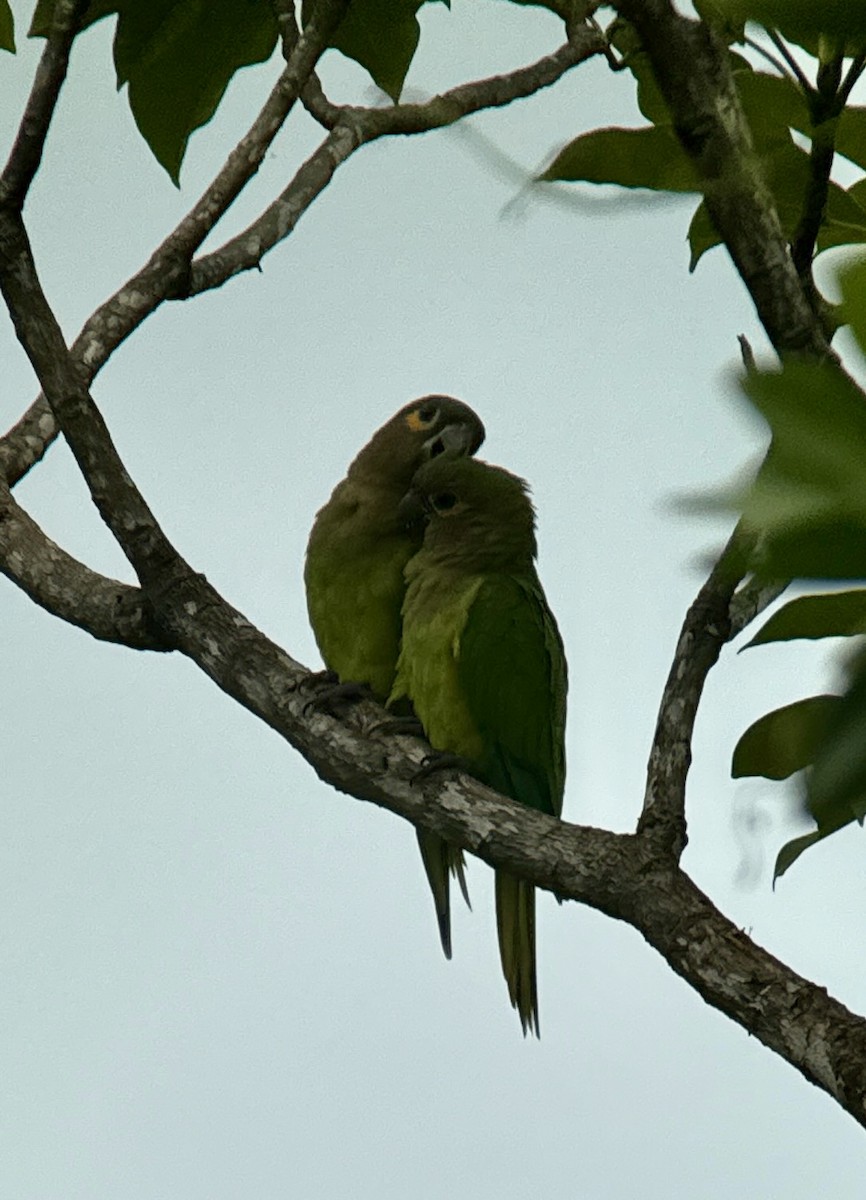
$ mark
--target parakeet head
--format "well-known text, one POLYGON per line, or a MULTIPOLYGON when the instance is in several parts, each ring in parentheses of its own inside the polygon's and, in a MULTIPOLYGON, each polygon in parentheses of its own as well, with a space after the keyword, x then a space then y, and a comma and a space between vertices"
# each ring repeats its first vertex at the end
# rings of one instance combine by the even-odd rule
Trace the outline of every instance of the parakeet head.
POLYGON ((349 477, 362 476, 403 493, 409 488, 412 478, 420 466, 437 458, 448 459, 474 455, 484 441, 485 431, 482 421, 470 407, 457 399, 442 395, 429 395, 409 403, 376 432, 370 441, 357 456, 349 468, 349 477))
POLYGON ((401 514, 408 521, 420 511, 427 517, 423 548, 439 561, 474 562, 481 569, 519 570, 531 566, 536 554, 535 515, 525 481, 503 469, 475 459, 445 459, 441 457, 418 468, 409 492, 401 503, 401 514))

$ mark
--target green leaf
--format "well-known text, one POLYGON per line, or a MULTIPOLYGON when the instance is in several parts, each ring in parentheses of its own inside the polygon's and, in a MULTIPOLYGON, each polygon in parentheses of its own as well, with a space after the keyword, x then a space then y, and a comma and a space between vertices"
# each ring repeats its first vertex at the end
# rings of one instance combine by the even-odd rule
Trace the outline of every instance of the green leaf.
POLYGON ((761 536, 761 568, 776 578, 866 578, 866 398, 853 381, 829 364, 788 362, 779 373, 751 373, 743 382, 744 391, 769 424, 773 435, 770 449, 742 505, 744 525, 761 536))
POLYGON ((278 33, 274 12, 269 0, 188 0, 150 0, 145 4, 121 0, 114 52, 119 86, 128 81, 130 105, 137 125, 154 154, 176 183, 190 133, 211 119, 232 77, 240 67, 268 59, 274 48, 278 33))
POLYGON ((838 809, 835 820, 828 820, 827 824, 811 833, 791 840, 779 851, 774 868, 773 882, 780 878, 804 851, 849 824, 855 819, 850 811, 846 807, 838 809))
POLYGON ((777 29, 789 40, 815 54, 819 37, 823 34, 846 39, 845 51, 850 56, 864 43, 866 31, 866 0, 714 0, 716 7, 730 20, 752 20, 764 26, 777 29))
POLYGON ((811 118, 806 100, 799 86, 790 78, 758 71, 737 71, 734 76, 739 96, 751 128, 756 146, 781 139, 787 141, 788 128, 793 128, 810 136, 812 129, 811 118))
POLYGON ((861 651, 850 667, 850 686, 831 711, 827 728, 818 741, 812 767, 806 777, 806 798, 808 810, 815 820, 817 828, 811 833, 795 839, 782 848, 777 858, 774 879, 780 877, 805 850, 856 820, 861 824, 866 816, 866 655, 861 651))
MULTIPOLYGON (((849 324, 862 352, 866 355, 866 259, 861 259, 855 263, 844 267, 839 274, 839 282, 842 295, 841 315, 849 324)), ((854 186, 861 189, 861 194, 866 195, 866 179, 854 186)))
POLYGON ((539 177, 543 180, 562 180, 617 184, 621 186, 680 192, 700 192, 700 185, 694 169, 671 128, 664 126, 647 126, 638 129, 610 128, 594 130, 578 137, 559 153, 551 166, 539 177))
MULTIPOLYGON (((784 234, 790 240, 799 223, 809 178, 810 167, 808 154, 790 141, 765 147, 764 152, 760 155, 767 183, 773 195, 784 234)), ((831 181, 829 186, 827 208, 817 242, 817 253, 840 245, 866 243, 866 210, 859 201, 866 198, 863 192, 846 191, 831 181)), ((691 251, 690 270, 694 270, 703 253, 722 242, 702 202, 694 214, 688 235, 691 251)))
POLYGON ((727 42, 742 42, 745 34, 743 19, 726 11, 725 5, 717 0, 694 0, 694 6, 697 13, 704 22, 709 25, 727 42))
POLYGON ((835 136, 835 145, 837 152, 861 167, 866 168, 866 108, 860 107, 846 107, 840 115, 835 136))
POLYGON ((688 232, 688 239, 690 247, 690 254, 689 271, 693 272, 704 253, 715 246, 722 244, 722 239, 712 221, 704 201, 702 201, 693 215, 688 232))
POLYGON ((866 807, 863 800, 866 795, 866 655, 862 650, 849 667, 849 685, 837 708, 821 745, 808 780, 807 795, 810 810, 822 828, 826 823, 828 813, 836 814, 840 806, 848 806, 854 818, 862 821, 866 807))
POLYGON ((641 38, 631 24, 622 18, 617 18, 608 29, 608 38, 621 57, 625 65, 634 77, 637 87, 637 102, 642 115, 655 124, 671 124, 670 112, 655 80, 648 56, 643 49, 641 38))
POLYGON ((15 53, 14 24, 13 16, 9 4, 9 0, 0 0, 0 49, 6 50, 15 53))
MULTIPOLYGON (((116 12, 119 18, 114 45, 114 57, 119 87, 128 82, 130 108, 143 137, 176 184, 190 133, 211 119, 233 74, 241 67, 266 60, 274 50, 278 32, 271 0, 107 0, 91 0, 84 14, 82 28, 116 12)), ((51 26, 55 0, 38 0, 30 30, 32 36, 47 36, 51 26)))
POLYGON ((811 764, 831 725, 833 716, 841 702, 839 696, 821 695, 799 701, 766 714, 751 725, 740 738, 733 753, 731 774, 735 778, 758 776, 778 780, 786 778, 811 764))
POLYGON ((787 603, 770 618, 744 648, 775 642, 799 639, 818 639, 830 637, 851 636, 866 632, 866 588, 819 595, 799 597, 787 603))
MULTIPOLYGON (((348 9, 331 42, 332 46, 367 70, 377 85, 394 101, 398 101, 406 75, 418 45, 420 30, 416 15, 425 0, 351 0, 348 9)), ((302 9, 303 20, 306 24, 311 7, 311 0, 305 0, 302 9)))
MULTIPOLYGON (((31 22, 29 36, 47 37, 50 31, 54 12, 55 0, 38 0, 31 22)), ((124 0, 91 0, 81 20, 80 29, 84 29, 96 21, 109 15, 115 14, 124 0)))

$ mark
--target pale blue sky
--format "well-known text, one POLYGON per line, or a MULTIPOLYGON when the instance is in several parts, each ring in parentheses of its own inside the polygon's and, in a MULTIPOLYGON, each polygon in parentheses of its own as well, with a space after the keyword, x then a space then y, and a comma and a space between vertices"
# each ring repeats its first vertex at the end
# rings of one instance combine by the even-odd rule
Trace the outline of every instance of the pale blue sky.
MULTIPOLYGON (((392 1200, 507 1200, 570 1194, 586 1200, 862 1197, 866 1162, 864 1135, 831 1101, 699 998, 630 930, 589 911, 540 898, 541 1043, 523 1039, 498 969, 490 870, 471 863, 472 912, 456 911, 453 962, 443 960, 412 830, 390 815, 332 792, 272 733, 224 697, 186 660, 110 648, 49 617, 4 582, 2 636, 5 694, 0 742, 6 784, 0 818, 0 1195, 21 1200, 392 1200)), ((302 557, 311 519, 362 442, 406 400, 435 390, 470 402, 488 424, 485 455, 530 479, 539 513, 540 571, 566 643, 571 670, 566 817, 623 831, 635 823, 657 703, 684 610, 725 527, 676 515, 671 497, 723 481, 763 444, 729 382, 741 331, 766 351, 746 293, 719 249, 687 275, 688 200, 635 202, 594 190, 579 207, 539 197, 503 216, 517 189, 453 132, 374 144, 346 165, 291 237, 250 274, 190 303, 166 306, 115 355, 94 389, 125 462, 177 546, 236 606, 306 663, 319 665, 302 598, 302 557)), ((864 1012, 862 833, 854 828, 808 854, 772 893, 769 874, 777 846, 797 829, 783 789, 728 779, 736 736, 762 711, 824 687, 834 672, 806 645, 727 654, 710 679, 697 733, 686 866, 703 889, 764 946, 864 1012)), ((178 193, 144 147, 111 80, 109 23, 82 36, 27 214, 45 287, 69 337, 187 209, 250 120, 279 67, 275 60, 236 79, 214 123, 193 138, 178 193)), ((426 8, 425 35, 408 83, 418 95, 528 61, 559 44, 558 24, 545 13, 495 1, 426 8)), ((529 170, 582 128, 637 121, 630 79, 593 62, 535 99, 477 119, 476 127, 529 170)), ((52 537, 100 570, 130 578, 64 449, 57 445, 17 492, 52 537)), ((316 133, 304 117, 279 141, 228 226, 238 230, 289 177, 316 133)), ((0 423, 10 425, 36 392, 31 372, 7 324, 0 324, 0 423)), ((0 60, 0 135, 7 146, 36 60, 27 44, 0 60)), ((371 99, 361 71, 330 55, 323 76, 336 99, 371 99)))

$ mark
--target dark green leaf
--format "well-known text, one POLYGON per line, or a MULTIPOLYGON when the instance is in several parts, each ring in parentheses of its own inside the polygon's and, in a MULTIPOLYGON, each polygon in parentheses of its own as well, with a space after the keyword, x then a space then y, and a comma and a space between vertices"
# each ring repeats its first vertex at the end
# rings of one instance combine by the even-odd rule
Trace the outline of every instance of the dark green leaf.
POLYGON ((846 107, 839 118, 835 138, 835 145, 838 152, 861 167, 866 168, 866 108, 860 107, 846 107))
POLYGON ((14 26, 14 21, 8 0, 0 0, 0 48, 15 53, 14 26))
POLYGON ((551 166, 540 178, 544 180, 562 180, 617 184, 621 186, 680 192, 700 192, 700 185, 693 167, 670 127, 648 126, 637 129, 609 128, 595 130, 578 137, 559 153, 551 166))
POLYGON ((722 243, 722 239, 718 233, 709 215, 705 202, 701 201, 692 218, 688 233, 688 239, 691 253, 688 271, 693 272, 703 254, 708 250, 722 243))
MULTIPOLYGON (((810 177, 809 155, 794 143, 786 133, 787 140, 765 144, 760 156, 766 179, 774 198, 784 234, 789 240, 798 226, 810 177)), ((858 201, 858 195, 830 182, 826 214, 820 231, 817 246, 818 252, 840 245, 866 243, 866 211, 858 201)), ((722 242, 702 204, 694 215, 689 232, 691 252, 690 270, 694 269, 703 253, 722 242)))
MULTIPOLYGON (((331 44, 343 54, 361 65, 371 76, 376 84, 396 102, 399 98, 404 81, 419 41, 420 30, 416 15, 425 0, 351 0, 346 14, 339 26, 331 44)), ((302 9, 303 20, 307 22, 311 0, 305 0, 302 9)))
POLYGON ((558 16, 564 19, 564 15, 568 7, 568 0, 511 0, 511 2, 521 6, 544 7, 558 16))
POLYGON ((647 55, 643 49, 640 37, 632 25, 619 17, 608 29, 608 37, 634 78, 637 85, 637 102, 642 115, 655 124, 670 124, 671 120, 670 112, 657 84, 647 55))
MULTIPOLYGON (((844 268, 838 276, 842 295, 842 316, 850 325, 853 333, 862 351, 866 355, 866 259, 862 259, 857 262, 844 268)), ((866 179, 854 186, 860 189, 860 193, 866 196, 866 179)))
POLYGON ((819 35, 823 34, 846 39, 846 52, 851 55, 864 41, 866 34, 866 0, 713 0, 729 20, 753 20, 760 24, 777 29, 790 40, 814 53, 819 35))
POLYGON ((849 824, 855 819, 848 806, 839 809, 834 820, 829 820, 826 825, 809 834, 798 837, 790 841, 780 850, 775 863, 773 879, 774 883, 780 878, 804 851, 849 824))
MULTIPOLYGON (((33 16, 29 32, 29 36, 47 37, 50 31, 55 5, 55 0, 38 0, 33 16)), ((102 18, 116 13, 124 0, 91 0, 84 14, 80 26, 82 30, 102 18)))
POLYGON ((131 108, 141 134, 176 183, 189 135, 211 118, 232 76, 240 67, 268 59, 277 41, 277 26, 270 0, 210 0, 206 7, 200 0, 148 0, 147 5, 122 0, 115 43, 115 61, 119 85, 128 82, 131 108))
POLYGON ((761 536, 762 568, 775 578, 866 578, 866 397, 852 381, 830 365, 799 363, 786 363, 781 372, 750 374, 743 382, 744 390, 773 430, 770 449, 742 505, 744 525, 761 536))
POLYGON ((839 696, 821 695, 802 700, 769 713, 752 724, 740 738, 733 752, 732 777, 760 776, 777 780, 786 778, 811 764, 822 740, 830 727, 833 715, 841 702, 839 696))
POLYGON ((717 0, 694 0, 694 7, 701 19, 709 25, 727 42, 742 42, 744 37, 744 22, 742 18, 733 17, 726 10, 724 4, 720 4, 717 0))
POLYGON ((734 77, 740 99, 748 119, 756 146, 782 140, 787 141, 787 132, 790 127, 808 135, 812 129, 808 106, 800 87, 789 78, 758 71, 737 71, 734 77))
POLYGON ((827 823, 829 813, 835 817, 840 807, 847 805, 852 817, 863 820, 866 791, 866 656, 862 651, 850 666, 849 686, 835 712, 829 729, 821 744, 808 780, 807 795, 810 810, 822 829, 827 823))
POLYGON ((769 643, 799 639, 816 639, 841 636, 850 636, 866 632, 866 588, 819 595, 799 597, 787 603, 770 618, 748 644, 746 648, 769 643))

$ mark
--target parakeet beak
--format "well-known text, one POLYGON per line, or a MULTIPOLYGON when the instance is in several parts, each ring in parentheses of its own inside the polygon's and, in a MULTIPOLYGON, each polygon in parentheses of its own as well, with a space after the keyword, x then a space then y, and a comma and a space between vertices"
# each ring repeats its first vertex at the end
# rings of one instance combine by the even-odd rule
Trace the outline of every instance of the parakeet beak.
POLYGON ((433 437, 424 444, 430 459, 443 455, 450 458, 474 455, 479 448, 484 438, 483 426, 474 427, 464 423, 453 423, 445 426, 433 437))
POLYGON ((397 510, 398 519, 401 525, 407 529, 411 529, 422 524, 427 516, 427 512, 422 494, 414 489, 410 489, 399 502, 397 510))

